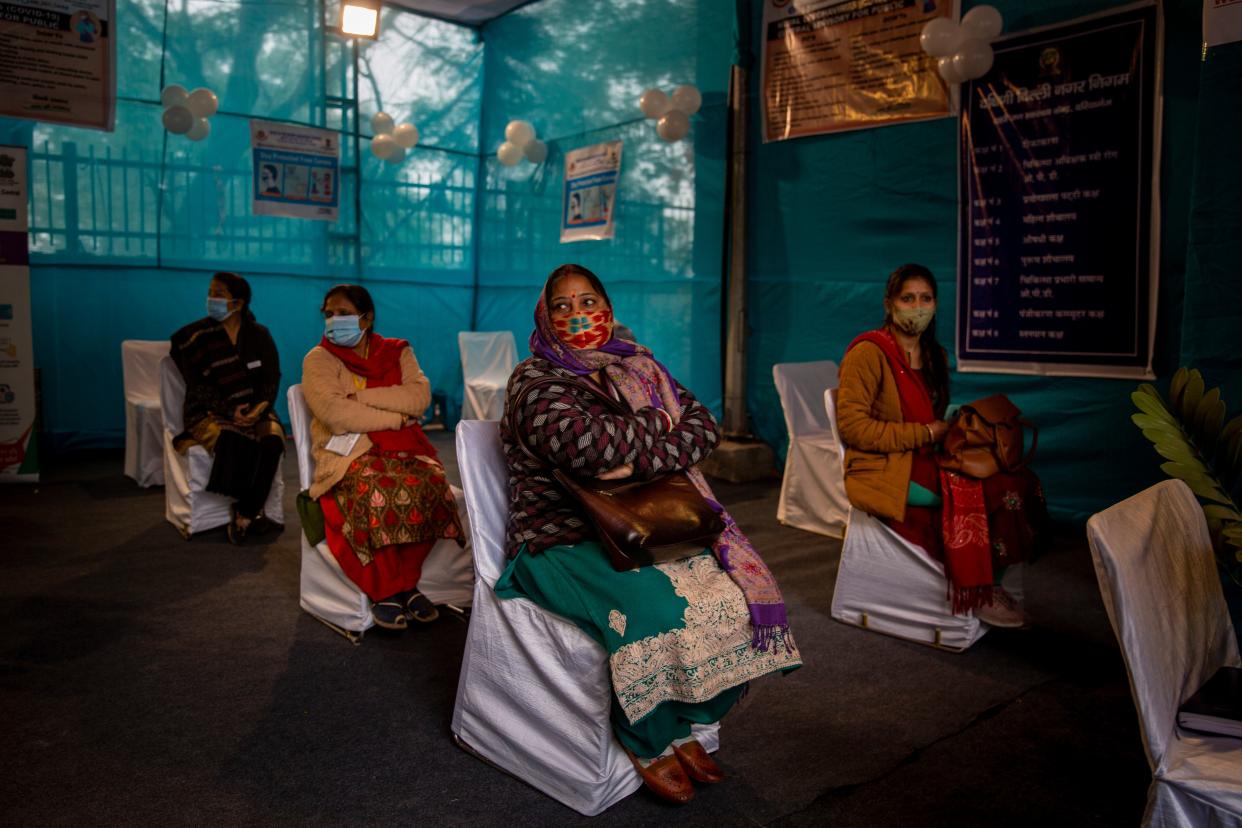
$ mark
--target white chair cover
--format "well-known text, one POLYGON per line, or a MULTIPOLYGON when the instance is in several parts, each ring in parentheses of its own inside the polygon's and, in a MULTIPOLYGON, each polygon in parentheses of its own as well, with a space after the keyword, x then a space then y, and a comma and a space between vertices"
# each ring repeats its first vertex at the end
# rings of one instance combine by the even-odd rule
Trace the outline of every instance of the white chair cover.
POLYGON ((843 536, 849 507, 845 491, 839 449, 824 412, 822 400, 824 391, 837 385, 837 363, 830 361, 777 364, 773 366, 773 378, 782 406, 789 435, 789 444, 777 514, 778 522, 797 528, 839 538, 843 536))
POLYGON ((487 332, 471 332, 463 331, 458 334, 464 381, 464 395, 462 419, 499 420, 504 408, 504 393, 509 377, 517 363, 515 340, 511 331, 487 332))
MULTIPOLYGON (((973 616, 961 617, 951 613, 944 567, 867 512, 850 508, 830 614, 834 619, 908 640, 958 651, 965 650, 986 633, 990 627, 973 616)), ((845 445, 840 441, 836 415, 836 388, 824 392, 824 406, 843 463, 845 445)), ((1009 567, 1004 583, 1007 589, 1020 578, 1021 567, 1009 567)))
POLYGON ((169 355, 170 341, 125 340, 121 344, 121 351, 126 424, 125 439, 124 474, 133 479, 141 486, 164 485, 162 426, 159 369, 160 358, 169 355))
MULTIPOLYGON (((229 524, 232 498, 206 491, 205 487, 210 478, 212 457, 201 445, 192 445, 183 456, 173 448, 173 438, 184 429, 183 413, 185 392, 184 381, 171 357, 165 356, 160 361, 160 401, 163 417, 163 452, 166 518, 188 539, 192 534, 229 524)), ((282 459, 264 506, 264 514, 274 522, 284 525, 282 459)))
POLYGON ((1086 527, 1104 605, 1123 651, 1153 779, 1144 824, 1160 826, 1242 826, 1242 742, 1232 738, 1199 736, 1176 727, 1176 709, 1222 666, 1241 666, 1236 636, 1225 604, 1204 514, 1192 491, 1180 480, 1166 480, 1091 517, 1086 527))
MULTIPOLYGON (((609 716, 612 691, 605 651, 576 626, 524 599, 498 599, 492 589, 507 563, 504 549, 509 502, 508 477, 496 421, 461 421, 456 428, 458 457, 474 539, 476 577, 474 602, 451 729, 461 744, 495 765, 586 816, 596 815, 641 786, 641 781, 611 732, 609 716)), ((696 736, 708 751, 718 749, 719 725, 693 728, 696 736)))
MULTIPOLYGON (((300 606, 307 612, 342 632, 360 634, 372 626, 371 601, 342 571, 326 542, 312 546, 301 532, 300 606)), ((454 541, 442 539, 435 545, 424 563, 419 589, 434 603, 465 607, 471 604, 473 596, 473 573, 469 541, 464 549, 454 541)), ((312 419, 299 383, 288 388, 287 399, 298 467, 300 490, 308 490, 315 474, 310 425, 312 419)), ((451 487, 464 528, 469 539, 469 527, 462 489, 451 487)))

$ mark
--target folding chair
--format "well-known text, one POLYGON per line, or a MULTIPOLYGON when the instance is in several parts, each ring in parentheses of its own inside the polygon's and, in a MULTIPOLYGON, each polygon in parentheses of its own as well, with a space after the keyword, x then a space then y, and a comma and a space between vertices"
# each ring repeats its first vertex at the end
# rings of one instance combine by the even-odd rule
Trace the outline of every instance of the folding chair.
POLYGON ((785 525, 838 538, 843 536, 849 506, 844 487, 840 451, 824 412, 822 400, 824 391, 837 385, 837 363, 830 361, 777 364, 773 366, 773 378, 782 406, 789 435, 789 443, 776 520, 785 525))
POLYGON ((1189 827, 1242 825, 1242 742, 1232 737, 1201 735, 1180 729, 1176 724, 1177 708, 1222 666, 1242 667, 1235 633, 1223 596, 1207 524, 1200 505, 1187 485, 1179 480, 1166 480, 1089 518, 1087 534, 1104 604, 1124 655, 1147 757, 1153 774, 1143 825, 1189 827))
MULTIPOLYGON (((596 815, 640 787, 642 782, 612 733, 609 717, 612 692, 605 650, 573 624, 525 599, 498 599, 492 588, 506 565, 505 540, 509 501, 508 476, 497 422, 462 420, 457 427, 457 453, 474 540, 475 595, 452 723, 455 740, 466 750, 585 815, 596 815)), ((709 752, 719 748, 719 724, 693 727, 697 738, 709 752)))
POLYGON ((126 428, 125 435, 124 474, 133 479, 142 487, 164 484, 162 427, 163 423, 160 402, 159 365, 161 358, 168 355, 170 348, 169 341, 124 340, 121 344, 121 349, 126 428))
MULTIPOLYGON (((355 643, 360 643, 365 631, 373 625, 370 599, 345 575, 325 541, 312 546, 301 532, 300 605, 303 610, 355 643)), ((418 588, 434 603, 459 607, 470 606, 473 595, 473 573, 469 541, 464 549, 451 540, 441 539, 432 549, 424 563, 418 588)), ((310 426, 311 418, 300 384, 289 387, 287 398, 298 466, 300 488, 304 491, 310 487, 314 474, 314 464, 310 426)), ((463 503, 463 492, 456 487, 451 487, 464 528, 469 538, 469 526, 463 503)))
MULTIPOLYGON (((944 567, 924 551, 900 536, 881 521, 861 510, 850 507, 831 609, 831 616, 839 621, 919 643, 954 651, 964 651, 988 631, 989 626, 971 615, 964 617, 952 615, 944 567)), ((824 392, 824 403, 831 429, 844 465, 845 444, 840 440, 836 407, 836 388, 824 392)), ((1010 581, 1006 572, 1006 589, 1010 581)))
POLYGON ((462 419, 498 420, 503 414, 505 389, 510 375, 517 362, 515 341, 511 331, 489 332, 471 332, 463 331, 458 334, 464 381, 464 396, 462 419))
MULTIPOLYGON (((166 517, 188 541, 193 534, 229 524, 232 498, 206 491, 213 458, 202 445, 192 445, 183 456, 173 446, 173 438, 184 429, 184 410, 185 384, 172 358, 167 355, 160 360, 160 401, 163 417, 163 452, 166 517)), ((263 509, 264 515, 274 522, 284 525, 283 498, 284 490, 282 458, 263 509)))

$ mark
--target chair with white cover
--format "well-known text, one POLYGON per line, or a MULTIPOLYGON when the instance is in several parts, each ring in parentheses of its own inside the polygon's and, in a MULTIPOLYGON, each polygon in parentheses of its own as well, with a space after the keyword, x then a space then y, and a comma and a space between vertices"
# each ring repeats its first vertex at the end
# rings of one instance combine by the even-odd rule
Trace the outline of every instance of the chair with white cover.
MULTIPOLYGON (((506 565, 505 544, 509 497, 509 481, 497 422, 463 420, 457 424, 457 454, 473 534, 476 577, 474 602, 451 728, 459 745, 584 815, 594 816, 642 786, 641 780, 613 735, 609 717, 612 689, 605 650, 575 625, 524 598, 498 599, 492 588, 506 565)), ((719 725, 693 726, 696 737, 709 752, 719 748, 719 725)))
MULTIPOLYGON (((163 417, 163 456, 165 483, 165 509, 167 521, 175 525, 187 541, 193 534, 229 524, 231 518, 230 511, 233 498, 206 491, 214 458, 202 445, 192 445, 183 455, 173 447, 173 438, 184 430, 185 382, 170 355, 160 359, 160 401, 163 417)), ((276 523, 284 525, 283 499, 284 490, 282 457, 263 509, 264 516, 276 523)))
POLYGON ((840 451, 824 412, 823 395, 826 389, 836 387, 838 367, 833 360, 777 364, 773 366, 773 378, 781 403, 789 436, 789 443, 777 513, 778 523, 837 538, 843 537, 849 506, 844 487, 840 451))
POLYGON ((517 355, 514 337, 511 331, 487 332, 461 331, 458 335, 464 382, 464 394, 462 419, 498 420, 503 413, 505 388, 513 369, 517 363, 517 355))
POLYGON ((121 344, 122 371, 125 402, 125 441, 124 474, 136 481, 139 486, 146 487, 164 484, 162 428, 160 397, 159 364, 162 357, 169 355, 170 341, 125 340, 121 344))
MULTIPOLYGON (((373 623, 370 599, 345 575, 326 542, 312 546, 301 532, 300 605, 303 610, 357 644, 373 623)), ((463 549, 454 540, 440 539, 425 559, 418 587, 433 603, 458 607, 470 606, 473 594, 473 573, 469 540, 463 549)), ((291 428, 297 458, 300 490, 309 490, 314 475, 313 442, 310 429, 311 417, 301 386, 297 384, 288 388, 287 397, 291 428)), ((463 492, 456 487, 451 487, 467 539, 469 527, 463 504, 463 492)))
POLYGON ((1242 666, 1235 633, 1223 596, 1205 516, 1191 489, 1180 480, 1166 480, 1089 518, 1087 534, 1105 608, 1123 652, 1153 780, 1143 824, 1154 826, 1242 826, 1242 742, 1232 737, 1201 735, 1179 729, 1176 723, 1178 707, 1222 666, 1242 666))
MULTIPOLYGON (((900 536, 880 520, 862 510, 850 507, 830 615, 839 621, 916 642, 954 651, 964 651, 991 629, 972 615, 956 617, 951 610, 944 567, 921 549, 900 536)), ((837 389, 830 389, 824 393, 824 406, 844 464, 845 444, 840 440, 836 403, 837 389)), ((1010 590, 1011 574, 1006 571, 1005 586, 1010 590)), ((1011 567, 1016 581, 1020 567, 1011 567)))

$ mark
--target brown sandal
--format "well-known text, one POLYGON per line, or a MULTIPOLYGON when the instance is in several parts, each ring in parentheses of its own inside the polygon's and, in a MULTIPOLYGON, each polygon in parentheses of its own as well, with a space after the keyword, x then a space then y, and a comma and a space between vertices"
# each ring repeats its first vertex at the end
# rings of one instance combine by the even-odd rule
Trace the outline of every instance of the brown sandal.
POLYGON ((675 754, 656 759, 645 767, 633 753, 623 746, 645 786, 660 798, 675 804, 686 804, 694 798, 695 790, 685 770, 675 754))

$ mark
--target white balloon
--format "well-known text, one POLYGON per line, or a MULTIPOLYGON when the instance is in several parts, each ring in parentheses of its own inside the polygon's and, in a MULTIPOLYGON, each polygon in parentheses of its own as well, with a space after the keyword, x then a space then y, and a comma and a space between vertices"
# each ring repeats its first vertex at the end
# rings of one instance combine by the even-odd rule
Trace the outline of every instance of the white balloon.
POLYGON ((372 139, 371 148, 372 154, 381 159, 388 159, 396 150, 400 149, 392 135, 388 134, 378 134, 372 139))
POLYGON ((660 119, 669 109, 672 103, 664 92, 656 88, 649 88, 642 93, 639 102, 640 108, 646 118, 651 119, 660 119))
POLYGON ((404 149, 411 149, 418 141, 420 136, 417 128, 414 124, 403 123, 395 127, 392 135, 398 145, 404 149))
POLYGON ((210 132, 210 122, 205 117, 200 117, 195 120, 193 125, 185 134, 187 138, 193 141, 200 141, 206 138, 210 132))
POLYGON ((546 160, 548 153, 548 149, 545 142, 538 139, 534 139, 525 145, 524 152, 525 158, 535 164, 539 164, 546 160))
POLYGON ((186 105, 197 118, 209 118, 218 111, 218 99, 215 93, 206 88, 197 88, 189 94, 186 105))
POLYGON ((954 84, 963 82, 966 79, 960 75, 958 70, 955 66, 953 56, 940 57, 937 61, 937 68, 940 75, 946 82, 954 84))
POLYGON ((663 115, 657 123, 657 133, 660 138, 667 142, 677 141, 685 137, 689 130, 690 125, 688 116, 682 111, 675 109, 671 109, 663 115))
POLYGON ((183 86, 176 84, 172 84, 165 87, 161 94, 161 102, 164 107, 179 106, 184 106, 188 96, 188 92, 183 86))
POLYGON ((951 56, 956 50, 961 42, 962 34, 957 22, 945 17, 936 17, 926 23, 920 36, 920 45, 925 52, 934 57, 944 57, 951 56))
POLYGON ((163 111, 162 121, 166 130, 174 134, 183 134, 187 132, 194 126, 195 118, 188 108, 182 105, 174 105, 163 111))
POLYGON ((386 113, 382 112, 378 112, 371 118, 371 125, 373 134, 377 136, 392 133, 394 128, 394 119, 386 113))
POLYGON ((520 162, 524 156, 522 148, 515 144, 509 141, 505 141, 498 147, 497 156, 500 162, 506 166, 514 166, 520 162))
POLYGON ((384 159, 387 163, 395 165, 402 163, 406 157, 406 149, 399 145, 394 145, 392 150, 384 159))
POLYGON ((678 87, 671 97, 671 107, 677 109, 688 115, 694 115, 702 105, 702 97, 698 89, 693 84, 687 84, 678 87))
POLYGON ((515 145, 519 148, 523 147, 535 138, 535 131, 533 127, 529 122, 522 120, 513 120, 508 123, 505 130, 505 138, 507 142, 515 145))
POLYGON ((995 7, 988 5, 981 5, 973 8, 962 17, 960 27, 964 37, 989 41, 1001 33, 1003 26, 1003 19, 1001 14, 995 7))
POLYGON ((973 80, 981 77, 991 68, 993 61, 993 51, 990 45, 984 41, 971 39, 964 41, 952 58, 954 69, 963 80, 973 80))

